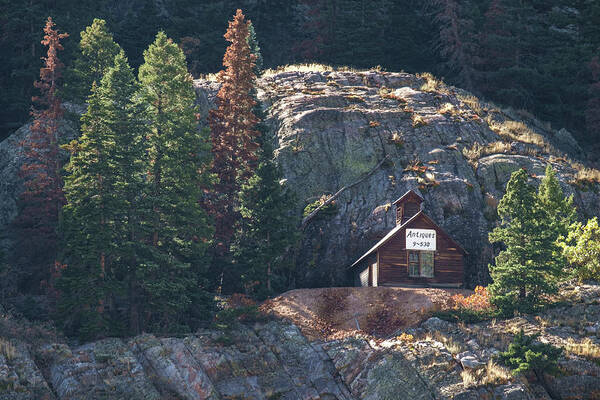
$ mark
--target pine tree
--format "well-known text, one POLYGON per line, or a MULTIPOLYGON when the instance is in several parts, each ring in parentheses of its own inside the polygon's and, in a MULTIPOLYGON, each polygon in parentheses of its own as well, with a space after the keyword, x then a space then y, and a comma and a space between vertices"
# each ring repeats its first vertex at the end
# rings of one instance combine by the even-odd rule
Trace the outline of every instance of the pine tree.
POLYGON ((57 94, 63 65, 58 57, 58 51, 63 50, 60 40, 69 36, 65 33, 59 33, 54 28, 52 18, 48 17, 44 30, 45 35, 41 43, 48 47, 47 56, 43 58, 44 64, 40 71, 40 80, 33 84, 42 94, 32 98, 37 105, 31 112, 33 119, 30 136, 22 143, 26 161, 19 172, 24 181, 24 190, 18 201, 19 213, 13 224, 15 239, 14 255, 16 264, 23 273, 24 279, 19 284, 24 289, 38 291, 40 282, 48 279, 56 258, 58 239, 57 229, 60 219, 60 213, 64 200, 62 189, 63 184, 61 174, 62 165, 59 144, 59 126, 63 113, 60 99, 57 94))
POLYGON ((254 73, 257 77, 262 74, 263 66, 263 58, 259 44, 254 27, 251 21, 249 21, 248 28, 248 35, 247 39, 248 45, 252 54, 253 54, 255 58, 255 62, 254 73))
POLYGON ((137 197, 142 188, 144 168, 143 128, 139 109, 134 102, 137 86, 133 73, 122 50, 113 60, 113 66, 106 71, 99 87, 93 82, 87 112, 81 117, 82 133, 79 139, 70 143, 71 159, 66 167, 65 192, 67 203, 64 208, 64 238, 63 261, 67 264, 57 284, 62 293, 59 305, 60 317, 68 331, 87 339, 108 334, 124 334, 126 327, 124 323, 129 315, 120 315, 115 304, 131 286, 136 274, 136 252, 139 246, 135 240, 140 234, 137 197))
POLYGON ((437 7, 438 11, 436 17, 440 27, 439 40, 440 53, 446 60, 446 66, 454 75, 457 82, 467 89, 472 90, 475 84, 475 80, 478 48, 478 39, 475 31, 473 18, 468 18, 463 15, 464 9, 457 0, 432 0, 432 4, 437 7))
MULTIPOLYGON (((259 165, 254 174, 241 188, 240 197, 240 209, 241 217, 232 248, 235 263, 238 270, 241 282, 246 293, 259 298, 265 298, 286 289, 289 284, 289 277, 294 268, 293 250, 299 239, 300 216, 294 214, 295 196, 280 183, 282 175, 280 169, 273 159, 273 152, 267 128, 262 121, 257 126, 261 134, 260 139, 259 165)), ((263 114, 258 103, 254 113, 262 120, 263 114)))
POLYGON ((551 223, 555 241, 560 236, 567 236, 570 225, 576 221, 577 214, 573 202, 573 195, 566 198, 561 187, 554 170, 550 164, 548 164, 545 171, 545 175, 538 189, 538 200, 543 210, 548 214, 548 218, 551 223))
POLYGON ((78 100, 85 99, 90 92, 93 82, 99 85, 102 78, 107 69, 113 66, 114 58, 121 50, 120 46, 114 42, 112 34, 108 30, 105 20, 95 18, 92 24, 80 33, 81 39, 79 43, 79 51, 73 63, 73 67, 67 71, 65 90, 66 94, 70 97, 78 100))
POLYGON ((205 252, 212 230, 207 215, 200 205, 203 192, 209 185, 209 149, 208 134, 205 130, 197 131, 196 120, 195 93, 191 76, 187 71, 184 53, 163 32, 159 32, 154 42, 144 53, 145 62, 139 69, 139 80, 142 86, 140 93, 150 131, 147 136, 149 167, 148 173, 144 222, 151 231, 147 241, 152 244, 138 275, 143 292, 137 295, 145 300, 139 304, 139 316, 147 316, 140 323, 141 328, 174 329, 184 322, 184 312, 188 310, 192 302, 194 293, 203 289, 199 280, 206 262, 205 252))
POLYGON ((588 88, 588 97, 585 112, 585 123, 589 141, 596 144, 600 143, 600 60, 598 56, 594 56, 589 64, 589 68, 591 73, 591 82, 588 88))
POLYGON ((227 49, 223 61, 225 69, 219 72, 218 79, 222 84, 216 99, 217 108, 210 111, 209 118, 214 159, 212 169, 218 180, 215 187, 215 194, 211 200, 211 211, 215 219, 215 269, 222 273, 226 269, 227 259, 236 221, 239 214, 237 210, 237 198, 241 185, 249 179, 257 158, 256 153, 258 146, 255 139, 259 134, 255 127, 258 121, 252 110, 256 103, 251 94, 256 77, 254 72, 255 60, 248 43, 249 23, 239 8, 232 22, 231 20, 225 37, 231 44, 227 49))
POLYGON ((538 200, 534 187, 528 183, 528 174, 522 169, 513 173, 498 207, 498 213, 501 219, 501 225, 493 230, 489 235, 490 242, 495 243, 502 242, 506 248, 497 256, 495 266, 489 266, 493 282, 489 287, 492 302, 508 315, 515 308, 522 311, 529 311, 543 301, 542 296, 556 292, 556 283, 561 271, 561 263, 554 257, 557 252, 556 239, 551 229, 552 223, 549 215, 543 208, 538 200))

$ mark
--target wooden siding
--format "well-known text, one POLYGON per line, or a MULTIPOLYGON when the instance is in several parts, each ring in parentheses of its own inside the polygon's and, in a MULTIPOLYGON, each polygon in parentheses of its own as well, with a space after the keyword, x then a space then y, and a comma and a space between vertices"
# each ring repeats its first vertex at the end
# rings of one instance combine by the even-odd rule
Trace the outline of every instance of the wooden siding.
POLYGON ((455 285, 463 283, 463 254, 438 226, 432 223, 424 216, 420 216, 397 232, 394 237, 378 249, 379 271, 379 285, 410 284, 426 285, 431 284, 446 284, 455 285), (434 262, 434 278, 408 277, 408 263, 405 239, 405 228, 432 229, 436 230, 437 241, 434 262))

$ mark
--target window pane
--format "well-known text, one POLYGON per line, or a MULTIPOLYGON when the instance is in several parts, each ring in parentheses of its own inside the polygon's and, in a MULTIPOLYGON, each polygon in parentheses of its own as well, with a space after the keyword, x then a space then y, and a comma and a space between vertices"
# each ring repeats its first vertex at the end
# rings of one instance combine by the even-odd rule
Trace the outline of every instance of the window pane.
POLYGON ((418 263, 419 261, 419 254, 417 252, 411 251, 413 252, 409 252, 409 262, 414 262, 418 263))
POLYGON ((409 276, 416 277, 420 276, 419 275, 419 264, 410 264, 409 267, 409 276))
POLYGON ((413 251, 409 251, 408 254, 408 270, 409 276, 413 277, 417 277, 420 276, 419 252, 413 251))
POLYGON ((434 252, 430 251, 424 251, 420 253, 421 276, 426 277, 434 277, 434 252))

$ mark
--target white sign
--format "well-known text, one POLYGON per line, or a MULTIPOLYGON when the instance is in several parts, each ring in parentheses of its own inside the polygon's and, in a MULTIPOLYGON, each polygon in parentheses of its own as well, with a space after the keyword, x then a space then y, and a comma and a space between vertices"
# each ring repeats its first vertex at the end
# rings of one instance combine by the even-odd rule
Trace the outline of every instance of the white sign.
POLYGON ((406 229, 406 249, 413 250, 419 250, 436 251, 436 231, 428 229, 406 229))

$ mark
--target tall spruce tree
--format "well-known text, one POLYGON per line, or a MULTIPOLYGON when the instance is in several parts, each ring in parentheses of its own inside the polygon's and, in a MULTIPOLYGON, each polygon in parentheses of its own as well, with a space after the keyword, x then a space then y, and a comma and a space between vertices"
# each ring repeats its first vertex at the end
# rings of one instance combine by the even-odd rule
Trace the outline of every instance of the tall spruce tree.
POLYGON ((90 26, 80 33, 81 38, 79 44, 79 50, 73 63, 73 67, 66 71, 65 94, 69 97, 78 100, 84 99, 89 95, 93 82, 100 86, 100 81, 107 70, 113 66, 114 58, 121 51, 121 47, 113 40, 113 36, 108 30, 105 20, 95 18, 90 26))
POLYGON ((113 60, 113 66, 107 70, 98 87, 94 81, 88 101, 88 110, 81 118, 82 130, 81 137, 67 146, 71 153, 71 159, 66 167, 65 192, 67 203, 64 208, 64 232, 63 261, 66 265, 56 285, 62 293, 59 303, 59 314, 67 331, 87 339, 108 334, 122 334, 128 331, 127 327, 128 315, 123 315, 117 311, 117 302, 123 308, 125 295, 136 275, 136 239, 140 234, 137 197, 142 188, 144 167, 143 127, 139 110, 134 98, 138 89, 134 75, 122 50, 113 60))
POLYGON ((257 77, 262 74, 263 66, 263 58, 259 44, 256 34, 254 26, 251 21, 249 21, 248 28, 248 34, 247 41, 251 52, 255 57, 255 62, 254 73, 257 77))
POLYGON ((150 230, 147 241, 152 245, 138 274, 142 290, 139 314, 144 318, 140 323, 142 328, 150 327, 155 330, 174 329, 185 322, 185 313, 189 309, 196 291, 203 291, 204 283, 200 282, 206 262, 205 251, 213 231, 208 217, 199 202, 210 181, 209 166, 210 156, 207 130, 198 131, 196 121, 195 93, 191 76, 187 70, 185 56, 179 47, 163 33, 159 31, 154 42, 144 53, 145 63, 139 68, 139 78, 141 85, 140 97, 145 107, 145 114, 150 131, 147 136, 147 145, 149 161, 146 197, 147 204, 144 219, 150 230))
POLYGON ((57 254, 59 238, 57 229, 60 221, 60 213, 64 200, 62 189, 63 183, 61 173, 62 163, 59 145, 59 125, 64 113, 58 93, 63 65, 58 57, 58 51, 63 50, 60 40, 69 36, 65 33, 58 33, 52 18, 48 17, 44 30, 45 35, 41 43, 48 47, 47 56, 43 58, 45 64, 40 70, 40 79, 33 84, 40 91, 40 95, 32 98, 36 104, 31 113, 33 117, 30 136, 22 142, 25 161, 20 171, 20 175, 24 180, 24 189, 18 200, 19 213, 12 224, 14 239, 13 262, 22 273, 22 279, 18 283, 22 290, 35 291, 39 290, 41 281, 49 279, 57 254))
MULTIPOLYGON (((241 10, 238 9, 224 36, 231 44, 227 49, 223 61, 225 69, 219 72, 218 79, 222 84, 216 99, 217 108, 210 111, 209 118, 214 159, 212 169, 218 180, 215 186, 215 192, 211 199, 210 210, 215 219, 214 268, 222 277, 229 272, 230 248, 239 214, 237 201, 240 188, 250 177, 257 160, 256 151, 259 146, 255 140, 259 133, 256 129, 257 119, 253 112, 256 102, 251 94, 256 77, 254 72, 256 56, 252 54, 248 41, 249 33, 249 24, 241 10)), ((233 278, 229 276, 225 278, 225 286, 232 282, 233 278)))
POLYGON ((258 103, 254 112, 261 121, 257 126, 261 134, 260 139, 259 164, 253 176, 242 186, 239 199, 241 216, 232 249, 235 264, 239 274, 241 283, 246 293, 262 299, 286 289, 289 285, 290 278, 294 265, 294 249, 300 237, 300 215, 294 214, 295 206, 295 196, 280 183, 282 175, 280 169, 273 159, 273 151, 268 129, 262 121, 263 114, 258 103))
POLYGON ((498 206, 498 212, 502 223, 489 234, 490 243, 503 243, 505 247, 496 258, 496 263, 490 269, 493 282, 489 287, 492 302, 508 315, 514 310, 529 311, 544 302, 542 296, 556 292, 556 284, 561 272, 561 263, 554 257, 557 253, 556 238, 552 230, 551 216, 545 210, 538 199, 534 187, 528 183, 528 175, 525 170, 521 169, 512 174, 505 193, 498 206))
POLYGON ((545 171, 545 175, 540 184, 538 191, 538 200, 541 206, 548 216, 555 240, 560 236, 567 236, 570 225, 576 221, 577 214, 573 202, 573 196, 565 197, 564 193, 557 178, 554 170, 550 164, 548 164, 545 171))

